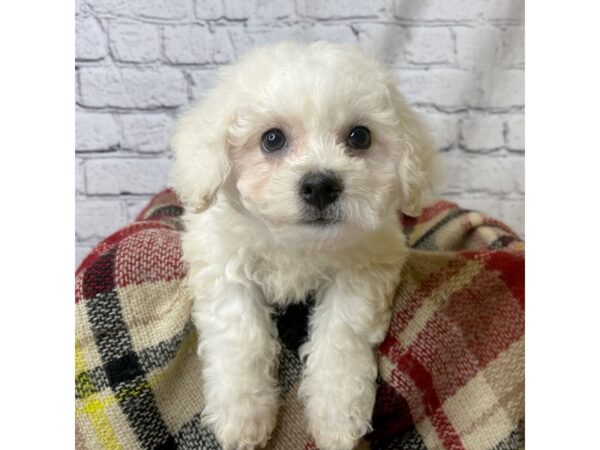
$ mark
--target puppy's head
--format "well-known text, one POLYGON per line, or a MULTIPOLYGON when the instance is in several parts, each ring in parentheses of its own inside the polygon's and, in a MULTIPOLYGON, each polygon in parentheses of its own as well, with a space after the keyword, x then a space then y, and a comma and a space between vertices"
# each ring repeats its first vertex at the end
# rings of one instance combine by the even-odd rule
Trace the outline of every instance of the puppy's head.
POLYGON ((322 42, 306 44, 288 42, 256 49, 245 56, 239 63, 224 70, 215 89, 199 104, 182 117, 172 141, 176 157, 173 173, 173 186, 188 209, 201 211, 209 207, 220 190, 239 209, 261 222, 276 236, 333 238, 378 228, 384 217, 399 208, 408 215, 417 215, 430 197, 437 173, 434 162, 435 152, 428 136, 416 116, 409 108, 382 66, 366 57, 357 49, 322 42))

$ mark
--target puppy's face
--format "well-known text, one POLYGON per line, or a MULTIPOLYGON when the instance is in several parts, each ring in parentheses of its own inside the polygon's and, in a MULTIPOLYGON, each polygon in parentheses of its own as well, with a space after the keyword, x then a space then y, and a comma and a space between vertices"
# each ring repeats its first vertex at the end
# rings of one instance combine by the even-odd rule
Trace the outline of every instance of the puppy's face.
POLYGON ((377 229, 384 217, 400 207, 408 213, 416 213, 432 187, 433 151, 422 128, 397 91, 385 70, 356 50, 323 43, 306 45, 286 43, 254 51, 226 73, 219 86, 203 104, 184 118, 173 142, 176 155, 174 185, 187 206, 204 208, 221 186, 225 186, 224 192, 248 214, 262 223, 276 236, 291 240, 348 238, 349 234, 377 229))
POLYGON ((354 61, 323 61, 319 64, 291 60, 278 63, 280 68, 255 85, 255 89, 247 92, 230 132, 230 159, 241 201, 246 208, 279 233, 287 229, 321 235, 353 229, 372 229, 378 226, 382 216, 390 209, 397 190, 396 156, 392 150, 398 137, 386 120, 394 120, 386 88, 363 78, 366 74, 352 73, 353 67, 342 67, 343 62, 352 65, 354 61))

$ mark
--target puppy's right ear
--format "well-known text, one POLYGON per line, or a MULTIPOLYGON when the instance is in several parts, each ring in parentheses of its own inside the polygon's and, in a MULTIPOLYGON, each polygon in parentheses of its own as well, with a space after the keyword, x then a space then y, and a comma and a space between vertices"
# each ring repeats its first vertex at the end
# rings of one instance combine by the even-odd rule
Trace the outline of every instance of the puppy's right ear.
POLYGON ((225 182, 230 172, 230 162, 228 157, 227 146, 228 129, 231 122, 231 109, 225 101, 218 102, 219 92, 215 91, 199 104, 193 107, 180 118, 171 141, 171 147, 175 155, 174 165, 172 171, 172 186, 185 207, 194 212, 201 212, 211 206, 219 189, 225 182))

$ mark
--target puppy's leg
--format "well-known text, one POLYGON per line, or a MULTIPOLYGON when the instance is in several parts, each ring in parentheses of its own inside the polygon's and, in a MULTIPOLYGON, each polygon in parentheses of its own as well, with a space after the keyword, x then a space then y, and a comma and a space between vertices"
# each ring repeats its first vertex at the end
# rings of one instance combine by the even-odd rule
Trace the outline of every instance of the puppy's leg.
POLYGON ((370 430, 370 422, 375 399, 377 369, 374 346, 383 340, 388 329, 391 313, 390 302, 393 289, 397 282, 399 269, 387 266, 376 266, 358 273, 340 273, 328 287, 318 293, 317 304, 311 320, 311 337, 300 351, 306 362, 304 377, 300 390, 300 395, 304 402, 309 428, 320 450, 348 450, 353 448, 360 437, 370 430))
POLYGON ((228 281, 219 276, 214 282, 212 295, 207 296, 205 282, 198 286, 193 315, 194 322, 199 330, 199 346, 198 351, 202 364, 204 403, 203 420, 215 433, 225 450, 236 449, 251 449, 265 445, 276 422, 278 393, 276 385, 275 370, 279 348, 275 335, 276 331, 270 317, 269 311, 259 290, 249 283, 243 284, 237 281, 228 281))

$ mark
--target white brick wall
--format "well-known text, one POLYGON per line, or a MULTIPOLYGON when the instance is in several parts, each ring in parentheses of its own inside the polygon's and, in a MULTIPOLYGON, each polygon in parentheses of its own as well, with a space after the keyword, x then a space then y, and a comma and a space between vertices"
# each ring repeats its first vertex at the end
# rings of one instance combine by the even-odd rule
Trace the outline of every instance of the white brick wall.
POLYGON ((388 63, 410 103, 426 118, 437 140, 448 177, 444 197, 500 218, 522 234, 524 229, 524 0, 363 0, 359 1, 283 0, 79 0, 76 5, 76 219, 77 261, 81 260, 94 244, 132 219, 152 195, 167 184, 170 161, 168 138, 178 112, 212 85, 216 67, 234 60, 253 46, 286 38, 321 39, 356 44, 388 63))

